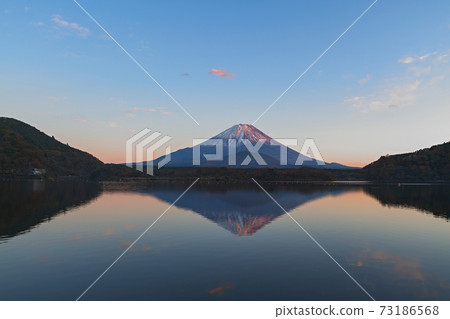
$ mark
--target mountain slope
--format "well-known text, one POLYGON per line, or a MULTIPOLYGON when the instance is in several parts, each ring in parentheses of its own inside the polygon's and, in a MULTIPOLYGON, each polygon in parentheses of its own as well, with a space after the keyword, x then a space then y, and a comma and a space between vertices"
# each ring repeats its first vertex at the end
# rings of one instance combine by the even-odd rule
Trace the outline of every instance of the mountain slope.
POLYGON ((73 175, 80 176, 87 176, 93 171, 103 166, 102 162, 90 154, 71 147, 62 143, 31 126, 23 122, 10 118, 0 117, 0 174, 8 174, 29 175, 33 174, 33 169, 45 169, 46 175, 55 176, 73 175))
POLYGON ((442 144, 433 146, 429 148, 410 153, 403 154, 382 156, 380 159, 364 167, 363 170, 366 174, 366 178, 369 180, 408 180, 437 181, 450 180, 450 141, 442 144))
MULTIPOLYGON (((171 161, 165 166, 170 167, 190 167, 194 166, 207 167, 259 168, 264 167, 274 168, 299 167, 301 166, 295 163, 299 160, 303 162, 303 166, 321 168, 326 168, 345 169, 349 167, 336 163, 325 163, 325 165, 319 165, 315 160, 288 147, 286 157, 287 165, 282 165, 280 151, 281 144, 264 133, 252 125, 246 124, 237 124, 202 143, 198 146, 200 150, 200 165, 193 165, 193 147, 185 148, 171 153, 171 161), (259 165, 250 153, 246 145, 247 141, 254 146, 259 140, 262 146, 257 150, 266 165, 259 165), (216 153, 216 147, 222 148, 223 156, 223 160, 207 160, 204 155, 216 153), (230 140, 234 142, 235 146, 229 147, 230 140), (232 159, 230 164, 230 157, 232 159)), ((147 162, 148 165, 156 165, 165 158, 163 156, 152 161, 147 162)))

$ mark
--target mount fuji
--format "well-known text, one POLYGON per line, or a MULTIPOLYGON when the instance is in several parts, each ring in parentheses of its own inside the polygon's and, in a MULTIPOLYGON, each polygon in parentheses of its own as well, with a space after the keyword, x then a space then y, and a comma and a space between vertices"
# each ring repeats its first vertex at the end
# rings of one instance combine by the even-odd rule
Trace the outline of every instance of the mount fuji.
MULTIPOLYGON (((249 124, 237 124, 196 146, 178 150, 170 154, 171 160, 164 166, 171 167, 219 167, 242 168, 284 168, 301 167, 305 166, 310 167, 332 169, 348 169, 353 168, 336 163, 319 162, 310 157, 285 146, 261 131, 254 126, 249 124), (254 156, 248 149, 253 147, 261 157, 265 165, 260 165, 254 156), (286 164, 282 165, 280 148, 284 147, 286 151, 286 164), (217 153, 220 148, 223 155, 220 160, 210 158, 217 153), (196 150, 198 160, 195 165, 193 164, 196 150), (230 158, 234 159, 232 165, 230 165, 230 158), (301 165, 295 164, 301 161, 301 165)), ((143 162, 144 164, 156 166, 160 161, 164 160, 166 156, 162 156, 152 161, 143 162)))

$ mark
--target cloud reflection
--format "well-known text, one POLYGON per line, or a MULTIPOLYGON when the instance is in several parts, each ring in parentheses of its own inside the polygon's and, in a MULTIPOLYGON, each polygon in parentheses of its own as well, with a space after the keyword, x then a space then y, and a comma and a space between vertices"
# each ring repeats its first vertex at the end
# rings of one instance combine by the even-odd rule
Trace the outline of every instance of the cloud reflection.
POLYGON ((235 286, 231 283, 227 283, 225 284, 220 286, 209 290, 208 291, 209 294, 214 294, 218 296, 223 296, 225 292, 225 290, 230 289, 231 289, 235 286))

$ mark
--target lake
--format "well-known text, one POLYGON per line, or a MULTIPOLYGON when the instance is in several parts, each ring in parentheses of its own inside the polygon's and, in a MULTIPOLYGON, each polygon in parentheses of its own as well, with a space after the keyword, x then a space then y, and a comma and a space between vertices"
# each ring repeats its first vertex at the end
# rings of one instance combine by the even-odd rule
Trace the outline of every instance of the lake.
MULTIPOLYGON (((351 275, 375 300, 450 300, 450 187, 443 185, 343 185, 295 184, 289 185, 261 184, 290 215, 286 213, 255 184, 235 185, 204 183, 200 181, 163 215, 133 247, 82 296, 81 300, 370 300, 369 296, 352 280, 351 275), (328 252, 330 257, 316 244, 318 243, 328 252), (318 242, 312 241, 304 229, 318 242)), ((50 182, 32 181, 0 181, 0 300, 76 300, 169 206, 190 185, 185 183, 123 184, 115 183, 101 184, 78 181, 50 182)))

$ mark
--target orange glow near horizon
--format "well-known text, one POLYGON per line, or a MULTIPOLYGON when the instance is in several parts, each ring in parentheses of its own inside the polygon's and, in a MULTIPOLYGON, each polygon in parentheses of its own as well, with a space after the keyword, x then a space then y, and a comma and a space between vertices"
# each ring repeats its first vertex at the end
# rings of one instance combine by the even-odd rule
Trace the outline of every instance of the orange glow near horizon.
MULTIPOLYGON (((114 150, 108 149, 101 150, 94 147, 91 151, 86 148, 87 153, 88 152, 100 160, 105 163, 111 163, 116 164, 125 163, 126 159, 125 148, 121 151, 114 150)), ((346 159, 339 160, 329 159, 325 159, 326 162, 336 162, 340 164, 352 167, 357 167, 361 168, 367 165, 373 161, 368 162, 355 160, 355 158, 351 159, 346 159)), ((160 153, 155 153, 155 158, 157 158, 164 155, 164 153, 158 154, 160 153)), ((173 152, 179 150, 176 149, 171 151, 173 152)))

